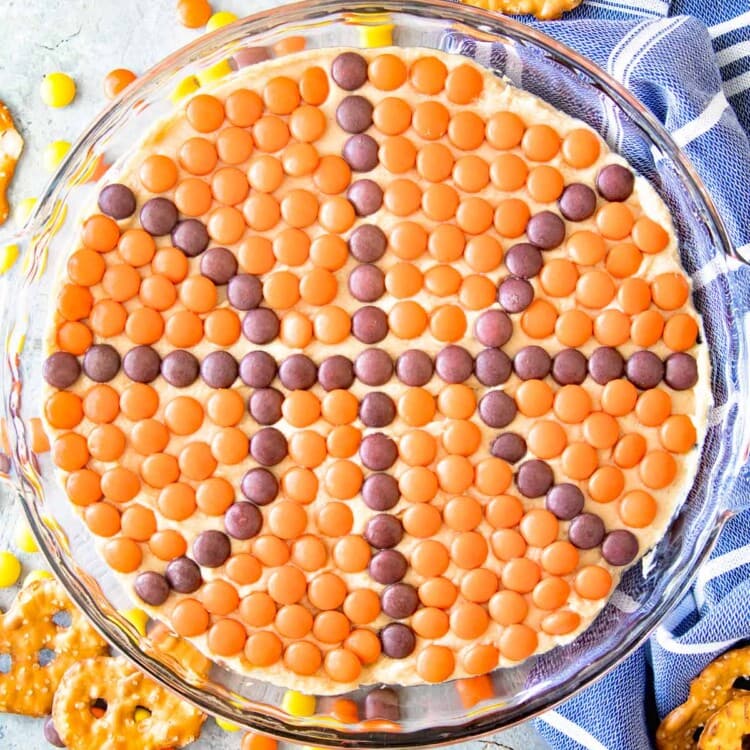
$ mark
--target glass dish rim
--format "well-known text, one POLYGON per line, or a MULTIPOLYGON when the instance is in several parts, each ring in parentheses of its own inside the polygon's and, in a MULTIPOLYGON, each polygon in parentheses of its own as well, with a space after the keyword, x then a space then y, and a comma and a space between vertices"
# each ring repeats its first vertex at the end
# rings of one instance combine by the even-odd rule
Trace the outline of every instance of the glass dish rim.
MULTIPOLYGON (((235 40, 273 31, 278 27, 343 13, 394 13, 458 23, 478 32, 534 46, 562 64, 585 73, 638 124, 648 137, 680 170, 695 202, 704 209, 712 242, 728 256, 735 254, 727 232, 713 202, 697 172, 655 117, 626 89, 588 59, 530 25, 477 8, 439 0, 403 3, 393 0, 371 3, 366 0, 323 0, 308 0, 255 14, 202 37, 171 54, 138 79, 122 98, 107 107, 85 130, 45 189, 32 215, 18 236, 25 238, 43 234, 54 216, 72 178, 90 149, 122 113, 128 113, 147 92, 158 87, 161 78, 235 40)), ((703 534, 704 546, 695 545, 684 575, 670 582, 660 603, 636 627, 620 649, 580 669, 574 684, 567 684, 534 699, 517 710, 510 721, 498 712, 468 718, 461 724, 395 734, 382 732, 358 734, 329 727, 299 726, 295 721, 265 716, 278 725, 270 733, 287 740, 324 745, 411 747, 452 743, 495 732, 531 718, 565 701, 611 670, 639 646, 687 590, 698 567, 710 551, 730 511, 718 512, 713 525, 703 534)), ((232 713, 225 699, 220 705, 217 695, 207 694, 169 669, 162 660, 151 656, 121 629, 112 626, 111 618, 95 606, 92 593, 72 575, 55 550, 57 544, 50 531, 41 525, 24 499, 21 506, 37 536, 46 559, 71 596, 105 638, 153 678, 210 713, 250 726, 255 712, 232 713)))

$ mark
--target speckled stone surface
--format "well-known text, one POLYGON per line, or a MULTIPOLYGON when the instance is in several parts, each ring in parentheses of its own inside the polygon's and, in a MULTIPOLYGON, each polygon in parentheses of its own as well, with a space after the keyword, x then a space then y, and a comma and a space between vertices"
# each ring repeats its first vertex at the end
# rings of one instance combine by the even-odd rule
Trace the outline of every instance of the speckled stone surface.
MULTIPOLYGON (((42 167, 42 151, 53 140, 75 141, 78 135, 106 104, 102 89, 102 80, 107 71, 117 67, 127 67, 141 74, 167 54, 195 38, 200 32, 183 28, 176 20, 174 0, 95 0, 0 0, 0 99, 8 105, 25 140, 25 150, 11 192, 11 205, 24 198, 39 195, 50 177, 42 167), (73 75, 78 88, 77 97, 71 106, 58 110, 47 108, 39 97, 39 85, 45 73, 57 70, 73 75)), ((43 739, 41 720, 0 714, 0 749, 5 750, 34 750, 49 747, 43 739)), ((0 549, 13 549, 23 561, 24 576, 32 569, 44 567, 42 555, 18 553, 14 543, 20 512, 4 487, 0 487, 0 549)), ((509 750, 544 750, 547 746, 528 725, 459 747, 463 748, 509 750)), ((226 733, 209 721, 200 740, 191 747, 197 750, 222 750, 239 749, 242 733, 226 733)), ((215 9, 233 11, 240 16, 279 4, 268 0, 223 0, 214 4, 215 9)), ((16 590, 0 590, 0 606, 5 610, 16 590)), ((10 220, 0 231, 0 238, 11 228, 10 220)))

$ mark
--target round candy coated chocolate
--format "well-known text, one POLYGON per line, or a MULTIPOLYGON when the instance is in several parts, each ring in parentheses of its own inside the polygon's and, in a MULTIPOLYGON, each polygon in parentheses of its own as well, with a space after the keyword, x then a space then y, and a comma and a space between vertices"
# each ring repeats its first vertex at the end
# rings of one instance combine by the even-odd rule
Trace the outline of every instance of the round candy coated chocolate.
POLYGON ((632 172, 625 167, 618 164, 611 164, 602 168, 597 177, 596 182, 597 188, 601 196, 610 201, 624 201, 631 195, 634 185, 634 176, 632 172))
POLYGON ((205 357, 200 366, 200 373, 202 378, 207 385, 213 388, 230 388, 235 381, 238 375, 238 363, 230 353, 222 350, 213 352, 205 357))
POLYGON ((355 311, 352 317, 352 332, 355 338, 365 344, 374 344, 383 340, 386 336, 388 332, 388 324, 386 314, 382 309, 368 305, 355 311))
POLYGON ((501 428, 506 426, 513 420, 517 413, 517 409, 515 401, 505 393, 501 391, 489 391, 480 399, 479 406, 479 414, 482 421, 490 427, 497 428, 501 428))
MULTIPOLYGON (((396 722, 400 720, 399 698, 395 690, 388 688, 373 688, 364 698, 364 713, 366 719, 378 719, 396 722)), ((380 636, 385 654, 394 658, 403 658, 403 656, 396 657, 386 649, 384 631, 392 628, 396 632, 405 629, 411 633, 412 651, 416 644, 416 640, 411 629, 400 623, 391 623, 381 630, 380 636)), ((411 651, 403 655, 408 656, 411 651)))
POLYGON ((352 204, 358 216, 367 216, 377 211, 381 207, 383 200, 383 192, 380 186, 372 180, 366 179, 362 179, 352 183, 347 191, 346 197, 352 204))
POLYGON ((384 427, 388 425, 395 419, 396 413, 396 408, 392 399, 386 394, 382 392, 371 392, 366 394, 360 403, 359 416, 364 425, 371 427, 384 427))
POLYGON ((250 46, 239 49, 230 59, 230 66, 234 71, 266 60, 270 58, 270 54, 266 48, 257 46, 250 46))
POLYGON ((67 388, 77 380, 81 372, 81 368, 77 358, 73 354, 66 352, 58 351, 50 355, 45 361, 43 365, 43 376, 46 382, 53 387, 61 389, 67 388))
POLYGON ((396 550, 390 549, 383 549, 375 554, 370 561, 368 570, 371 577, 377 582, 385 585, 395 583, 401 581, 406 573, 408 566, 407 560, 401 553, 396 550))
MULTIPOLYGON (((218 285, 223 285, 228 283, 237 273, 238 263, 233 253, 224 247, 213 247, 208 250, 201 256, 200 267, 201 274, 205 276, 218 285)), ((240 309, 250 309, 248 308, 237 308, 240 309)))
MULTIPOLYGON (((365 697, 364 705, 366 719, 384 719, 387 721, 398 721, 401 717, 401 713, 398 706, 398 694, 391 688, 373 688, 365 697)), ((392 626, 402 628, 407 627, 398 623, 393 623, 392 626)), ((380 636, 382 641, 383 632, 381 631, 380 636)))
POLYGON ((275 312, 267 308, 259 308, 249 310, 244 317, 242 323, 242 333, 250 342, 260 345, 269 343, 277 337, 280 329, 280 322, 275 312))
POLYGON ((161 369, 161 359, 158 353, 152 347, 145 345, 139 345, 128 351, 123 358, 122 365, 123 370, 130 379, 136 382, 145 383, 149 383, 156 379, 160 373, 161 369))
POLYGON ((344 131, 355 134, 365 132, 372 124, 373 106, 371 102, 363 96, 357 95, 348 95, 342 99, 337 108, 335 114, 337 122, 344 131))
POLYGON ((261 530, 263 523, 263 517, 255 504, 243 501, 233 503, 226 511, 224 517, 224 524, 227 534, 236 539, 244 540, 249 539, 257 535, 261 530))
POLYGON ((394 583, 387 586, 383 591, 381 595, 381 606, 384 613, 395 619, 403 619, 412 615, 418 607, 419 603, 418 595, 416 590, 413 586, 403 583, 394 583))
POLYGON ((365 527, 363 535, 370 545, 378 549, 387 549, 392 548, 399 544, 403 536, 403 528, 400 520, 394 516, 382 513, 380 513, 369 519, 365 527))
POLYGON ((374 433, 363 438, 359 448, 359 453, 362 463, 368 468, 374 471, 382 471, 391 467, 396 461, 398 454, 398 450, 394 441, 390 438, 382 433, 374 433))
POLYGON ((588 363, 584 354, 577 350, 569 348, 561 351, 555 355, 552 364, 552 377, 559 385, 577 384, 581 384, 586 378, 588 367, 588 363))
POLYGON ((474 326, 474 337, 483 345, 489 347, 502 347, 511 337, 513 328, 512 323, 507 313, 500 310, 487 310, 480 315, 477 319, 474 326))
POLYGON ((694 387, 698 381, 698 370, 695 358, 688 354, 683 352, 677 352, 669 355, 665 362, 665 373, 664 378, 666 383, 674 390, 685 390, 694 387))
POLYGON ((192 560, 183 556, 174 559, 166 566, 165 577, 171 588, 178 593, 192 593, 198 590, 202 583, 202 577, 199 566, 192 560))
POLYGON ((625 362, 621 354, 615 349, 611 347, 598 347, 591 355, 588 361, 588 371, 593 380, 599 384, 604 385, 612 380, 620 378, 625 370, 625 362))
POLYGON ((348 287, 352 296, 359 301, 364 302, 372 302, 380 298, 385 293, 385 282, 384 275, 381 269, 372 264, 362 264, 357 266, 350 272, 348 280, 348 287))
POLYGON ((544 461, 536 459, 532 459, 523 463, 519 468, 516 477, 516 483, 521 494, 528 498, 540 497, 546 494, 554 482, 554 475, 550 466, 544 461))
POLYGON ((60 737, 54 725, 51 717, 46 719, 43 728, 43 734, 46 741, 53 746, 60 748, 64 748, 65 744, 60 737))
POLYGON ((562 219, 555 213, 548 211, 543 211, 530 218, 526 228, 526 233, 530 242, 544 250, 552 249, 559 246, 563 241, 565 237, 565 225, 562 219))
POLYGON ((86 352, 83 358, 82 365, 83 372, 93 381, 102 383, 110 381, 119 371, 121 362, 119 354, 115 348, 108 344, 97 344, 90 347, 86 352))
POLYGON ((362 224, 355 229, 350 236, 348 242, 350 252, 354 258, 363 263, 372 263, 380 259, 385 253, 387 246, 387 239, 383 231, 375 225, 371 224, 362 224))
POLYGON ((555 515, 559 520, 570 520, 577 516, 582 510, 584 506, 584 496, 581 490, 575 485, 568 483, 562 483, 552 487, 547 493, 545 505, 547 509, 555 515))
POLYGON ((178 222, 178 212, 176 206, 171 200, 161 197, 157 197, 149 200, 142 207, 139 216, 142 227, 149 233, 155 236, 161 236, 169 234, 178 222))
POLYGON ((521 278, 528 279, 537 275, 541 269, 543 262, 541 251, 536 246, 529 243, 519 243, 509 248, 505 256, 505 264, 509 271, 515 276, 521 278))
POLYGON ((519 313, 526 309, 531 303, 534 297, 534 291, 532 285, 525 279, 513 277, 508 277, 501 282, 498 288, 498 302, 504 310, 510 313, 519 313))
POLYGON ((582 221, 592 216, 596 209, 596 194, 589 186, 579 183, 574 183, 567 186, 564 190, 559 200, 559 208, 563 217, 571 221, 582 221))
POLYGON ((379 386, 388 382, 393 375, 394 367, 390 356, 386 351, 376 348, 370 348, 361 352, 354 361, 353 369, 354 373, 359 380, 367 385, 374 386, 379 386))
POLYGON ((275 359, 269 354, 263 351, 252 351, 245 355, 240 362, 239 367, 239 374, 242 381, 247 385, 256 388, 264 388, 270 385, 276 375, 277 367, 275 359))
POLYGON ((549 373, 552 365, 552 361, 548 353, 542 347, 535 345, 530 345, 524 347, 517 352, 513 360, 513 368, 515 372, 522 380, 537 379, 544 379, 549 373))
POLYGON ((400 381, 409 386, 416 387, 420 387, 427 384, 432 378, 434 368, 432 360, 428 354, 421 350, 411 349, 402 353, 398 358, 396 362, 396 374, 400 381))
MULTIPOLYGON (((402 623, 395 622, 387 624, 380 632, 380 636, 382 651, 387 657, 398 659, 405 658, 412 654, 416 646, 416 638, 412 629, 408 626, 402 623)), ((383 708, 377 708, 379 714, 389 713, 383 708)), ((396 705, 394 714, 398 717, 398 706, 396 705)), ((398 722, 398 718, 390 720, 398 722)))
POLYGON ((342 150, 343 157, 353 171, 364 172, 372 170, 378 163, 378 144, 372 137, 364 133, 360 133, 351 136, 345 143, 342 150))
POLYGON ((648 350, 640 350, 631 355, 628 359, 625 366, 625 372, 628 379, 637 387, 641 389, 648 389, 653 388, 660 383, 665 373, 665 366, 661 359, 654 353, 648 350))
POLYGON ((490 453, 494 456, 502 459, 510 463, 515 463, 525 456, 527 449, 526 441, 521 435, 512 432, 508 432, 500 435, 493 439, 490 445, 490 453))
POLYGON ((231 552, 231 544, 228 536, 224 533, 213 529, 209 529, 200 533, 193 542, 192 549, 194 559, 200 565, 206 567, 213 568, 221 566, 228 558, 231 552))
POLYGON ((478 353, 475 359, 474 371, 477 378, 484 386, 497 386, 507 381, 510 376, 512 369, 512 362, 506 353, 500 349, 492 348, 487 348, 478 353))
POLYGON ((630 564, 636 557, 638 553, 639 547, 638 541, 634 534, 627 530, 619 529, 607 533, 602 543, 602 555, 606 561, 612 565, 619 566, 624 566, 630 564))
POLYGON ((438 352, 435 358, 435 370, 438 376, 445 382, 454 384, 458 383, 462 383, 470 377, 474 369, 474 360, 471 354, 467 350, 460 346, 456 345, 449 345, 438 352))
POLYGON ((327 391, 339 389, 347 389, 354 383, 354 368, 352 362, 346 357, 342 355, 334 355, 322 361, 318 369, 318 380, 321 386, 327 391))
POLYGON ((603 521, 599 516, 589 513, 582 513, 572 519, 569 526, 568 533, 569 539, 572 544, 580 549, 591 549, 599 545, 604 537, 605 530, 603 521))
POLYGON ((161 373, 165 380, 176 387, 184 388, 190 385, 197 379, 199 372, 199 363, 195 356, 189 352, 184 350, 174 350, 165 356, 161 363, 161 373))
POLYGON ((270 425, 274 424, 280 420, 282 416, 282 405, 284 400, 284 396, 281 392, 274 388, 259 388, 252 393, 248 400, 248 410, 253 419, 259 424, 264 425, 270 425))
POLYGON ((168 597, 170 592, 170 588, 169 584, 164 576, 154 571, 144 571, 137 576, 134 582, 134 590, 141 600, 152 606, 159 606, 165 602, 168 597))
MULTIPOLYGON (((239 310, 250 310, 258 307, 262 299, 262 287, 260 282, 256 276, 249 274, 238 274, 229 279, 227 283, 227 299, 233 307, 239 310)), ((213 249, 206 254, 207 255, 213 251, 213 249)))
POLYGON ((266 505, 272 502, 278 496, 279 485, 275 475, 266 469, 262 468, 254 468, 249 470, 243 475, 240 486, 243 495, 249 500, 257 505, 266 505))
POLYGON ((264 427, 254 434, 250 441, 250 453, 255 460, 263 466, 272 466, 278 464, 286 457, 288 450, 286 438, 280 431, 272 427, 264 427))
POLYGON ((123 184, 113 183, 103 188, 98 197, 98 208, 105 214, 116 220, 122 220, 128 218, 135 212, 136 206, 136 200, 132 190, 123 184))
POLYGON ((388 510, 393 507, 398 503, 400 496, 400 492, 397 480, 389 474, 381 473, 376 473, 368 476, 364 481, 361 492, 364 503, 373 510, 380 511, 388 510))
POLYGON ((368 64, 364 57, 355 52, 343 52, 334 59, 331 65, 331 76, 338 86, 344 90, 351 91, 361 87, 367 80, 367 74, 368 64))
POLYGON ((317 380, 317 368, 315 364, 308 356, 301 354, 293 354, 282 361, 279 366, 278 373, 279 378, 284 386, 291 390, 306 390, 312 387, 317 380))
POLYGON ((173 245, 178 248, 189 257, 194 257, 200 254, 207 248, 209 241, 208 231, 203 223, 196 219, 186 219, 178 222, 172 231, 171 236, 173 245))

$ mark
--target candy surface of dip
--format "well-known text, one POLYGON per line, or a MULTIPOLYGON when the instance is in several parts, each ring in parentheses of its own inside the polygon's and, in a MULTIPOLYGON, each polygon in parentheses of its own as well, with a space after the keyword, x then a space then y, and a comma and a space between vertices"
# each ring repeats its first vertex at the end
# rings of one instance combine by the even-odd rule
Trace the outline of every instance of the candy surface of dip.
POLYGON ((413 49, 367 51, 315 50, 253 65, 209 93, 198 93, 109 174, 67 263, 49 332, 45 416, 61 481, 95 538, 108 565, 124 577, 137 602, 213 658, 263 679, 321 694, 359 684, 435 682, 505 667, 575 638, 604 606, 622 573, 660 537, 692 481, 708 395, 705 357, 668 211, 653 191, 588 128, 460 57, 413 49))

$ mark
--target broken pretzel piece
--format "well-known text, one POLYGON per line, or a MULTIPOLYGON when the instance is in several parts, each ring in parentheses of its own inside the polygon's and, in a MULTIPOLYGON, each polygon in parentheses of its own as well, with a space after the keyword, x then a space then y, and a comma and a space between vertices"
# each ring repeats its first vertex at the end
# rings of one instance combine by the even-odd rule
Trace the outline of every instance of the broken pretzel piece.
POLYGON ((517 15, 532 15, 541 20, 550 20, 558 18, 565 12, 572 10, 581 4, 582 0, 461 0, 466 4, 506 14, 517 15))

